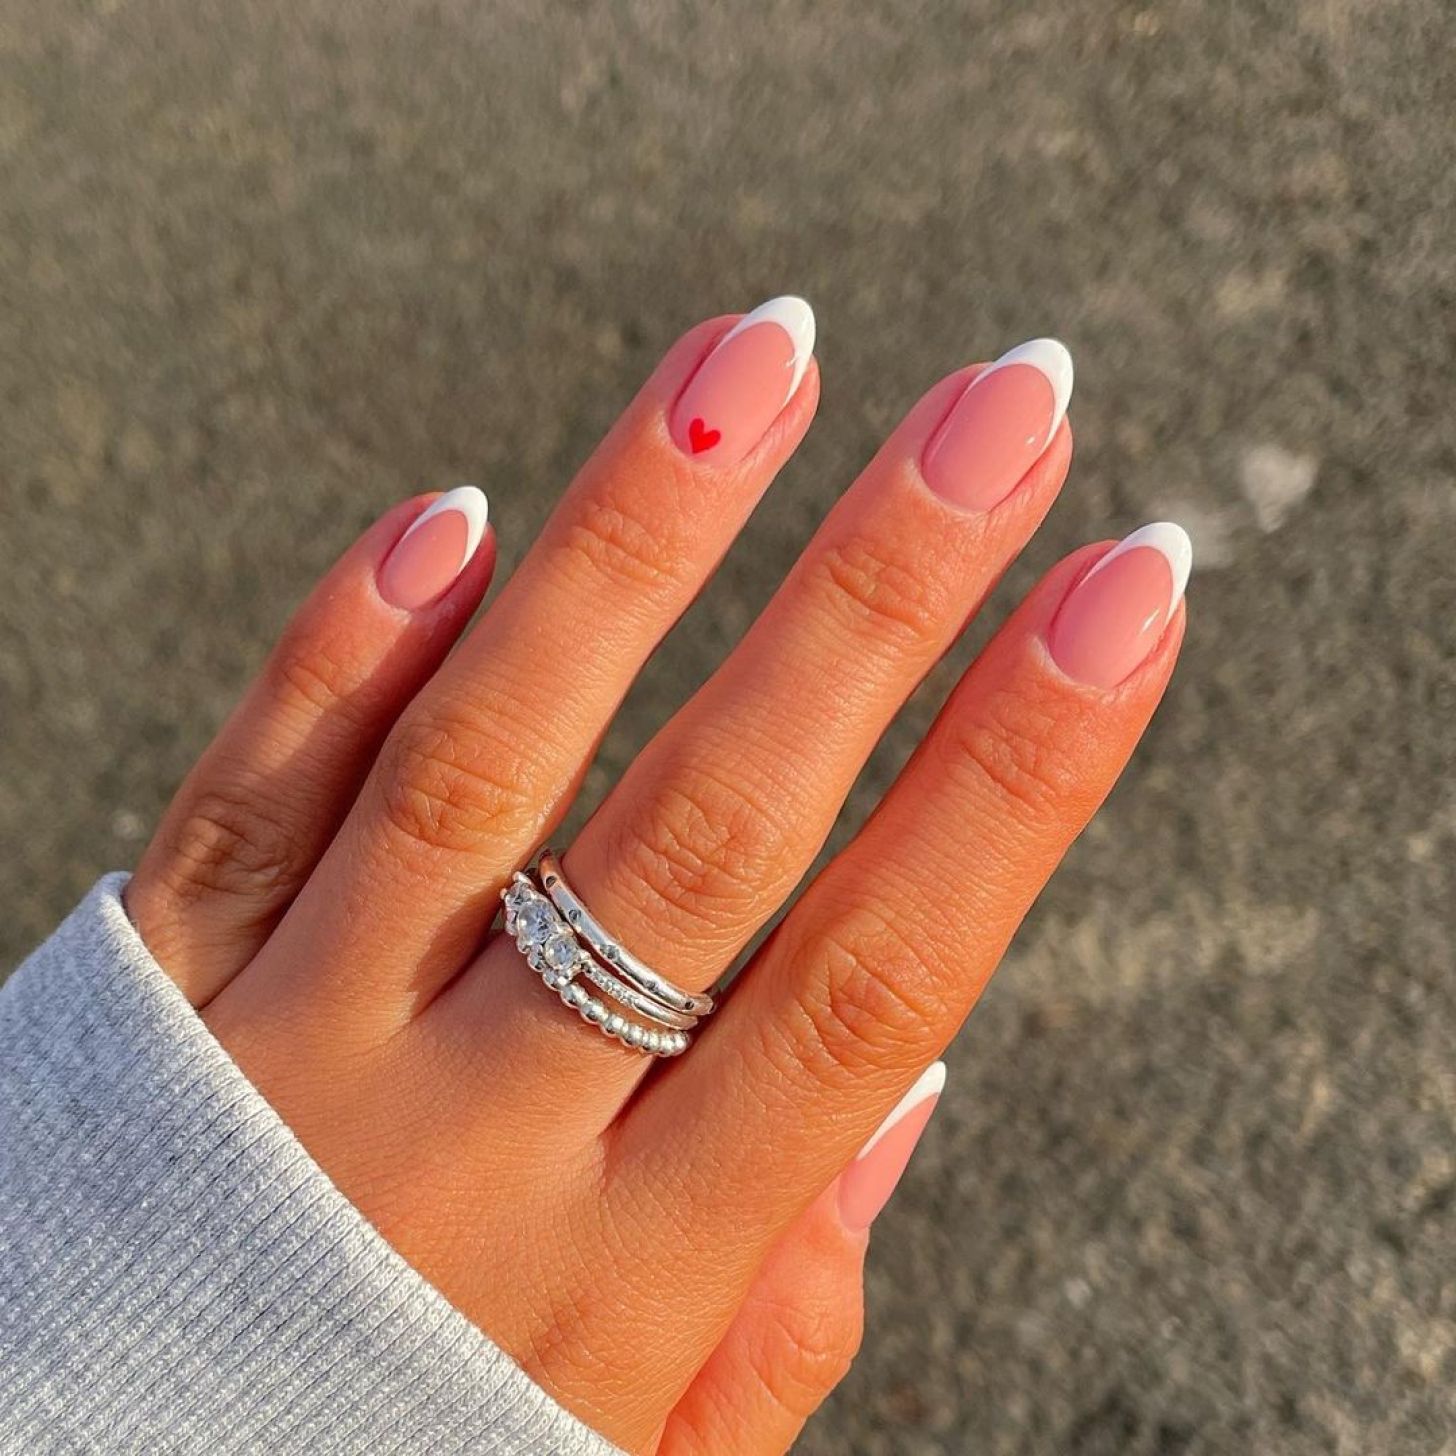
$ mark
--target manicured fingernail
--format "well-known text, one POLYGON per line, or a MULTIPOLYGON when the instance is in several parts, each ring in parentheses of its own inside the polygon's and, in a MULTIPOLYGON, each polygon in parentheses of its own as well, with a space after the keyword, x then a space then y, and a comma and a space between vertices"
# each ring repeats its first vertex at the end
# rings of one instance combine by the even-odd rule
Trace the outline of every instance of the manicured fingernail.
POLYGON ((1055 339, 1041 338, 1017 346, 977 376, 965 390, 929 442, 922 456, 922 474, 934 492, 958 507, 976 511, 988 510, 1006 498, 1051 442, 1066 412, 1073 388, 1073 363, 1067 348, 1055 339))
POLYGON ((891 1197, 933 1112, 944 1086, 946 1071, 944 1063, 938 1061, 927 1068, 840 1177, 838 1193, 839 1213, 846 1227, 855 1232, 867 1230, 891 1197))
POLYGON ((1177 524, 1162 522, 1142 526, 1104 555, 1069 592, 1052 625, 1048 644, 1054 661, 1071 679, 1100 688, 1113 688, 1132 673, 1156 644, 1183 595, 1192 564, 1192 547, 1187 533, 1177 524))
POLYGON ((742 318, 705 359, 677 402, 670 419, 671 435, 681 450, 695 460, 722 466, 735 463, 750 451, 797 390, 814 349, 815 321, 811 307, 801 298, 785 296, 764 303, 742 318))
POLYGON ((379 572, 378 589, 385 602, 407 610, 416 610, 435 600, 455 581, 476 552, 483 537, 488 517, 487 497, 477 488, 466 484, 446 492, 420 514, 396 544, 379 572))

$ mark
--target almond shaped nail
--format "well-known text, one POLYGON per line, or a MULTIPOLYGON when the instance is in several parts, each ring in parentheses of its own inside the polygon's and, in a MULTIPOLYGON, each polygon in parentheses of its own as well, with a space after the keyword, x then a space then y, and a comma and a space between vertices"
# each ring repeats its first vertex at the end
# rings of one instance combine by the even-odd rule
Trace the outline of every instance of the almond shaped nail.
POLYGON ((1185 530, 1174 522, 1156 522, 1139 528, 1105 554, 1072 588, 1052 624, 1048 645, 1054 662, 1073 680, 1103 689, 1118 686, 1143 662, 1162 634, 1184 594, 1192 563, 1192 544, 1185 530))
POLYGON ((436 600, 454 583, 479 548, 488 520, 488 501, 476 486, 464 485, 447 491, 420 514, 398 541, 379 571, 378 588, 382 599, 403 610, 417 610, 436 600))
POLYGON ((890 1198, 898 1184, 942 1093, 946 1075, 945 1063, 937 1061, 924 1071, 841 1175, 838 1187, 838 1208, 845 1227, 857 1233, 868 1229, 890 1198))
POLYGON ((728 466, 743 458, 757 443, 799 387, 813 352, 816 331, 813 311, 803 298, 784 296, 766 302, 742 318, 717 344, 687 385, 672 412, 669 429, 677 446, 695 461, 728 466))
POLYGON ((1006 498, 1049 445, 1066 414, 1073 388, 1074 368, 1069 350, 1055 338, 1039 338, 1015 347, 977 376, 963 392, 926 447, 922 459, 922 474, 932 490, 951 503, 966 510, 987 511, 1006 498))

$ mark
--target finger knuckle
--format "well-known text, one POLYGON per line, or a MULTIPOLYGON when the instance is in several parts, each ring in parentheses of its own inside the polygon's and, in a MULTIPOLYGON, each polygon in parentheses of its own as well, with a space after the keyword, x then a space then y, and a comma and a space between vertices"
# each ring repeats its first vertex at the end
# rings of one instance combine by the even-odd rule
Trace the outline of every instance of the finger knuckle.
POLYGON ((567 524, 564 539, 568 555, 585 566, 595 579, 606 581, 608 586, 638 594, 678 586, 690 576, 689 555, 686 544, 659 522, 652 524, 615 497, 592 497, 581 503, 567 524))
POLYGON ((419 714, 399 723, 379 759, 378 781, 385 821, 408 841, 435 851, 467 851, 493 841, 515 843, 531 839, 539 826, 541 768, 520 746, 521 736, 460 717, 419 714))
POLYGON ((819 1083, 833 1089, 860 1077, 867 1068, 883 1066, 888 1060, 916 1065, 922 1060, 927 1032, 946 1017, 944 980, 918 939, 889 914, 866 905, 822 922, 800 950, 799 972, 805 987, 798 1004, 797 1028, 791 1028, 793 1059, 819 1083))
POLYGON ((767 797, 726 775, 697 771, 653 795, 650 811, 630 817, 623 825, 616 854, 645 902, 640 908, 675 925, 738 925, 756 907, 766 888, 776 882, 794 853, 784 814, 767 803, 767 797))
POLYGON ((846 1376, 859 1350, 863 1331, 862 1303, 858 1298, 839 1306, 813 1301, 798 1302, 787 1298, 761 1307, 764 1317, 758 1338, 750 1343, 746 1356, 753 1377, 776 1404, 798 1418, 807 1417, 846 1376))
POLYGON ((997 809, 1021 820, 1044 820, 1055 816, 1060 806, 1081 796, 1082 771, 1076 753, 1068 746, 1076 739, 1053 706, 1034 695, 1008 688, 1000 691, 978 706, 975 713, 950 728, 944 750, 951 780, 979 801, 989 794, 997 809))
POLYGON ((838 626, 852 630, 857 638, 883 641, 888 647, 902 651, 927 651, 939 647, 950 607, 936 577, 914 562, 899 560, 880 544, 858 535, 827 546, 812 569, 812 583, 838 626))
POLYGON ((209 895, 270 900, 293 886, 298 874, 294 831, 264 807, 264 800, 242 789, 213 788, 192 799, 166 835, 167 851, 162 858, 164 873, 173 892, 183 903, 209 895))
POLYGON ((275 699, 299 710, 311 718, 347 712, 358 687, 357 667, 316 636, 287 634, 280 643, 269 665, 268 671, 275 699))

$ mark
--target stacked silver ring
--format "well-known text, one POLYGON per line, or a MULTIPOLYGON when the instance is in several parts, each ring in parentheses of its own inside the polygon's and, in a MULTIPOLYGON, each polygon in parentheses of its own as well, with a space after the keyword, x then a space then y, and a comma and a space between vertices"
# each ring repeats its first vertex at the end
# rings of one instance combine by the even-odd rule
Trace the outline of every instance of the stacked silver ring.
POLYGON ((519 871, 502 894, 505 910, 505 928, 530 966, 569 1008, 607 1035, 633 1049, 661 1057, 678 1056, 689 1047, 689 1033, 715 1006, 709 995, 684 991, 637 959, 603 929, 567 884, 557 857, 548 849, 539 856, 534 875, 519 871), (590 982, 616 1005, 592 995, 583 982, 590 982), (646 1019, 647 1025, 629 1018, 624 1011, 646 1019))

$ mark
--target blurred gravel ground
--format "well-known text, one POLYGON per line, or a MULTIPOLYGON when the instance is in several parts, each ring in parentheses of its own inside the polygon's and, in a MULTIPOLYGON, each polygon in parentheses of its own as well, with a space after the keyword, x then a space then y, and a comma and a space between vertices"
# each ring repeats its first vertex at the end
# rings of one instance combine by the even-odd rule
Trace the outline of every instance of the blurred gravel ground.
MULTIPOLYGON (((941 372, 1043 330, 1061 333, 1078 357, 1077 465, 1052 519, 992 604, 991 620, 1065 549, 1171 511, 1197 538, 1190 644, 1170 697, 1134 769, 1039 906, 952 1059, 944 1110, 874 1242, 868 1344, 852 1376, 802 1442, 804 1453, 1391 1453, 1456 1452, 1456 1081, 1452 922, 1456 883, 1453 317, 1452 20, 1445 0, 974 0, 967 4, 322 4, 311 0, 0 0, 0 477, 6 569, 0 580, 0 840, 6 965, 38 939, 100 870, 132 861, 156 814, 309 582, 372 515, 408 491, 473 478, 489 489, 508 567, 573 469, 671 337, 697 318, 792 288, 818 307, 826 388, 820 425, 614 728, 589 785, 592 798, 742 630, 831 499, 901 411, 941 372)), ((978 628, 904 715, 854 794, 847 829, 880 793, 982 634, 978 628)))

